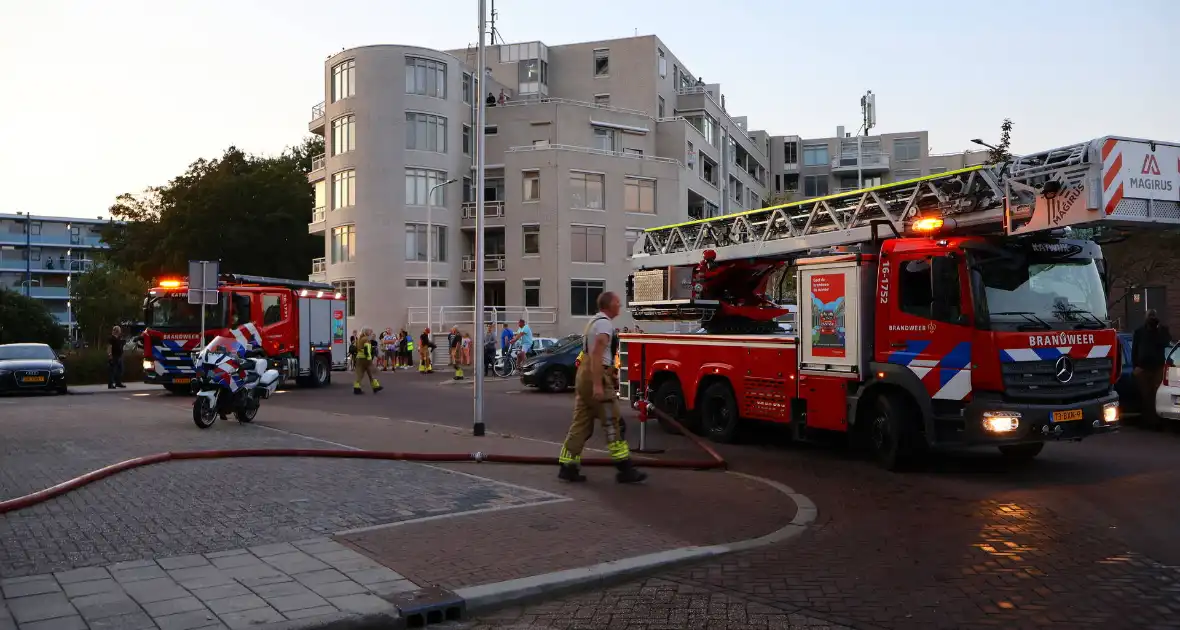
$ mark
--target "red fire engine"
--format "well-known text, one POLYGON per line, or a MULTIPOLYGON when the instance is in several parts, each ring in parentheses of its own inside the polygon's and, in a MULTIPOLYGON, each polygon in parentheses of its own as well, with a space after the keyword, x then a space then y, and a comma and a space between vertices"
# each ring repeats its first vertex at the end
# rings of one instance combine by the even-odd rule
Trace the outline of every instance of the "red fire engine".
POLYGON ((1180 224, 1180 175, 1139 166, 1180 164, 1180 145, 1108 137, 1014 159, 1000 166, 978 166, 820 198, 647 230, 635 245, 635 270, 628 282, 628 306, 636 320, 702 321, 701 334, 623 334, 620 394, 643 412, 647 404, 685 420, 687 427, 720 442, 733 441, 743 420, 786 423, 799 440, 820 431, 847 432, 874 450, 884 467, 895 469, 926 448, 993 446, 1010 458, 1034 458, 1049 439, 1077 440, 1118 429, 1118 398, 1111 388, 1120 371, 1117 335, 1107 319, 1106 266, 1095 238, 1111 232, 1180 224), (796 336, 785 336, 775 320, 788 310, 767 296, 787 277, 793 277, 799 301, 796 336), (834 303, 844 319, 839 329, 831 312, 834 303))
MULTIPOLYGON (((295 378, 301 385, 317 387, 330 384, 332 368, 345 368, 347 358, 346 303, 341 294, 328 284, 247 275, 225 274, 219 280, 220 303, 205 307, 205 342, 251 321, 258 328, 271 367, 279 370, 284 380, 295 378)), ((188 393, 194 372, 193 356, 204 344, 200 342, 201 306, 188 303, 188 285, 184 280, 164 280, 149 290, 144 303, 144 379, 146 383, 160 384, 173 393, 188 393)))

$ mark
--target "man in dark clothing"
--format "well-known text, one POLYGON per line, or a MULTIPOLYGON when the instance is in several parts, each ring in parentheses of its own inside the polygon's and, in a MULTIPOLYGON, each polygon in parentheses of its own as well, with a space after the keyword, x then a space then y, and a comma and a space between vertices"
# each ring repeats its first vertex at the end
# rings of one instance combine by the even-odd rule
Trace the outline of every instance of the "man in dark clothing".
POLYGON ((482 344, 483 348, 483 359, 485 375, 491 373, 494 366, 496 354, 496 337, 494 324, 489 323, 485 332, 482 344))
POLYGON ((122 332, 120 326, 116 326, 112 328, 110 339, 108 339, 108 356, 109 368, 108 389, 126 388, 122 381, 123 375, 123 355, 125 342, 122 337, 122 332))
POLYGON ((1166 350, 1171 345, 1171 336, 1167 327, 1161 324, 1156 310, 1152 309, 1147 312, 1147 318, 1145 324, 1134 332, 1132 343, 1132 357, 1133 373, 1140 392, 1144 420, 1146 425, 1152 428, 1159 428, 1160 422, 1155 406, 1156 393, 1162 382, 1166 350))

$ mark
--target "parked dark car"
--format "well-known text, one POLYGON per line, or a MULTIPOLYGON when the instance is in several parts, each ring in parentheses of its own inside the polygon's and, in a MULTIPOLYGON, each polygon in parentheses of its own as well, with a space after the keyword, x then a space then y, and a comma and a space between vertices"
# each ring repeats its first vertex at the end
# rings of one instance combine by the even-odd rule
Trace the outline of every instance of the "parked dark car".
POLYGON ((537 387, 540 391, 561 392, 572 386, 576 372, 575 362, 582 349, 582 338, 578 337, 563 339, 564 343, 542 351, 537 356, 528 358, 522 368, 521 381, 524 386, 537 387))
POLYGON ((67 394, 67 389, 64 365, 58 356, 48 345, 31 343, 12 344, 0 345, 0 393, 47 391, 60 394, 67 394))

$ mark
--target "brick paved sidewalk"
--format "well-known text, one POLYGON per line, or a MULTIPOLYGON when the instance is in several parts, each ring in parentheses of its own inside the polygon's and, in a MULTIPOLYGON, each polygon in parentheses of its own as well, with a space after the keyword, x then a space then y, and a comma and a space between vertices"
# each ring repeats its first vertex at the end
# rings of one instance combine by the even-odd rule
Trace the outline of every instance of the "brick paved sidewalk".
MULTIPOLYGON (((335 536, 337 540, 354 547, 421 584, 436 584, 450 589, 515 579, 678 548, 735 542, 766 535, 792 522, 796 505, 778 490, 755 480, 718 471, 649 470, 649 482, 639 486, 616 485, 612 468, 588 468, 589 483, 567 484, 556 480, 556 467, 491 464, 446 465, 452 470, 560 495, 561 500, 456 515, 437 520, 415 521, 335 536)), ((475 438, 465 431, 434 425, 368 417, 334 416, 329 423, 312 415, 292 414, 265 422, 265 426, 375 450, 418 450, 432 452, 492 452, 504 454, 554 456, 557 446, 540 441, 493 435, 475 438)))

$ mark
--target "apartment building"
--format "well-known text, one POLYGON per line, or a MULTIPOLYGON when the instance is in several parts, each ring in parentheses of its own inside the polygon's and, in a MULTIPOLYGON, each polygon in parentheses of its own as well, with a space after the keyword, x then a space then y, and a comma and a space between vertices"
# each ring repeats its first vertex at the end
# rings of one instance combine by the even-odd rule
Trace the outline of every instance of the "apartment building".
POLYGON ((770 138, 771 196, 784 202, 854 190, 858 188, 891 183, 985 163, 988 155, 987 151, 968 151, 946 154, 930 154, 929 149, 929 135, 927 131, 919 131, 865 136, 859 140, 838 126, 836 136, 827 138, 804 139, 797 136, 775 136, 770 138))
POLYGON ((644 228, 758 207, 767 199, 771 168, 769 136, 727 112, 721 86, 696 76, 655 35, 549 47, 540 41, 488 46, 484 81, 479 85, 474 48, 446 51, 391 45, 361 47, 334 54, 324 65, 325 102, 314 107, 309 130, 325 137, 326 154, 316 159, 309 177, 317 197, 309 232, 324 235, 326 256, 312 262, 311 279, 331 282, 347 296, 356 325, 421 327, 426 321, 426 293, 430 284, 433 326, 470 323, 474 301, 476 199, 485 200, 485 301, 503 321, 525 316, 540 334, 558 335, 581 332, 602 290, 624 291, 633 242, 644 228), (474 186, 474 108, 479 98, 495 100, 487 109, 485 183, 481 191, 474 186))
POLYGON ((0 213, 0 289, 15 291, 43 301, 53 316, 63 325, 72 329, 75 324, 70 303, 70 284, 74 275, 89 270, 93 263, 94 251, 108 247, 101 241, 100 228, 109 221, 101 218, 90 219, 32 215, 23 213, 9 214, 0 213))

